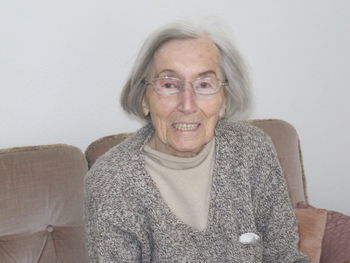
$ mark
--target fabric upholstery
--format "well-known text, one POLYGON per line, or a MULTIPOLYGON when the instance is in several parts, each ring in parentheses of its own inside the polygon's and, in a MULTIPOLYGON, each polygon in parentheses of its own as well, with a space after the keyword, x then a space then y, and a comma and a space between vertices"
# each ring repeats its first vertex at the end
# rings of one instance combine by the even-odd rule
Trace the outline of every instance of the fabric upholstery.
POLYGON ((306 184, 303 171, 302 160, 298 135, 294 127, 290 124, 288 122, 276 119, 272 119, 268 120, 259 120, 251 121, 252 124, 260 128, 271 137, 273 143, 277 152, 279 160, 283 170, 288 186, 289 194, 293 205, 295 208, 298 202, 307 202, 306 184))
POLYGON ((333 211, 328 211, 327 216, 327 223, 323 240, 323 249, 321 257, 321 263, 341 263, 346 261, 350 261, 350 216, 345 215, 341 213, 333 211))
MULTIPOLYGON (((286 122, 281 120, 274 119, 272 120, 260 120, 248 121, 252 124, 260 128, 272 138, 272 141, 276 149, 288 186, 289 194, 294 208, 298 202, 302 201, 307 202, 305 187, 301 156, 299 148, 299 139, 296 131, 293 126, 286 122)), ((97 158, 114 146, 118 144, 129 135, 124 133, 104 137, 90 144, 85 153, 90 168, 97 158)))
MULTIPOLYGON (((327 211, 327 216, 323 239, 322 242, 322 249, 320 263, 350 263, 350 216, 345 215, 341 213, 333 211, 327 211)), ((303 202, 297 204, 297 208, 310 209, 316 209, 310 205, 303 202)))
POLYGON ((104 137, 91 143, 86 150, 85 153, 86 158, 88 162, 88 167, 91 168, 91 167, 97 159, 99 157, 109 150, 109 149, 118 144, 130 135, 132 133, 120 133, 122 134, 118 134, 104 137))
POLYGON ((83 182, 87 169, 86 161, 80 150, 72 146, 64 145, 52 145, 50 146, 15 148, 0 151, 0 200, 1 204, 0 223, 0 262, 4 263, 23 262, 41 262, 87 262, 87 254, 85 244, 85 237, 83 225, 83 182))
POLYGON ((327 212, 325 209, 305 208, 295 208, 295 212, 298 224, 299 232, 299 249, 309 257, 310 263, 319 263, 321 255, 322 247, 322 242, 324 234, 325 226, 326 226, 327 212))

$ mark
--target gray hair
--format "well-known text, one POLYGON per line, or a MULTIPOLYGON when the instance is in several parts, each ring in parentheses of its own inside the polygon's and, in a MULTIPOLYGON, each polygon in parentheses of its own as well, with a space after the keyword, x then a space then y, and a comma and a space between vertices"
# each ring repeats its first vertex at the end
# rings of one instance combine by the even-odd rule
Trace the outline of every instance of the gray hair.
POLYGON ((251 105, 251 96, 249 79, 246 67, 238 51, 230 39, 219 30, 210 30, 201 26, 195 25, 188 22, 177 22, 165 26, 156 31, 147 38, 142 47, 131 70, 131 72, 122 91, 120 102, 123 109, 128 113, 146 121, 150 121, 150 117, 144 115, 142 107, 142 102, 146 87, 144 83, 151 70, 152 60, 155 53, 162 45, 171 40, 178 39, 189 39, 206 38, 212 41, 218 47, 220 54, 220 68, 224 76, 227 83, 224 87, 226 101, 224 119, 241 119, 246 118, 249 113, 251 105))

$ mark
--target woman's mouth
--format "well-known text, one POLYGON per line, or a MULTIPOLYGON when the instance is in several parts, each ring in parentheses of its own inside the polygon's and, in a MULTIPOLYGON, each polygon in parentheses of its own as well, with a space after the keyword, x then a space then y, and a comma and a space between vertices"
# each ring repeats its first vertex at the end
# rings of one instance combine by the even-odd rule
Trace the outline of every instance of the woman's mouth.
POLYGON ((192 131, 196 129, 200 126, 200 123, 176 123, 172 125, 175 129, 182 131, 192 131))

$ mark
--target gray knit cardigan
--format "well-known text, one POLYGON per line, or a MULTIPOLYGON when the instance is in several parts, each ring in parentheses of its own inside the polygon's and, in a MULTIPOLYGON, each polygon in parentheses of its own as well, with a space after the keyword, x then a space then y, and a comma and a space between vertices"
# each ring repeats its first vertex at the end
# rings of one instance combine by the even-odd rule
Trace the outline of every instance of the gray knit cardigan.
POLYGON ((298 237, 296 221, 290 203, 285 182, 273 147, 270 140, 261 130, 246 123, 219 121, 215 131, 216 150, 207 230, 199 231, 187 225, 175 216, 162 198, 159 191, 146 170, 143 152, 143 147, 155 132, 150 124, 142 128, 100 158, 90 171, 86 179, 86 226, 90 258, 91 262, 237 262, 242 263, 255 262, 307 262, 306 257, 297 250, 298 237), (260 238, 256 241, 242 243, 240 239, 245 233, 253 233, 260 238))

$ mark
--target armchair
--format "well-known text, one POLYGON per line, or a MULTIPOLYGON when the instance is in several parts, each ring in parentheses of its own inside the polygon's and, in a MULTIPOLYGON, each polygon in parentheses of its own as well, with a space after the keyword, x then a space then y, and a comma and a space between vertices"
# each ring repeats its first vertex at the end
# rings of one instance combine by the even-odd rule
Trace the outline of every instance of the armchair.
POLYGON ((86 159, 78 148, 66 145, 46 145, 48 146, 24 147, 0 150, 0 263, 81 263, 89 262, 85 245, 85 235, 83 219, 83 182, 87 169, 86 159))

